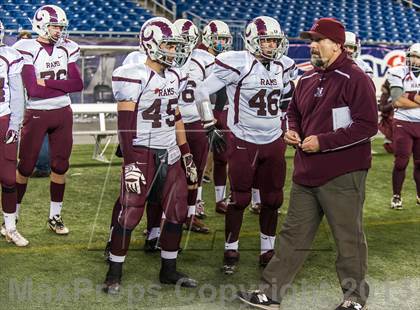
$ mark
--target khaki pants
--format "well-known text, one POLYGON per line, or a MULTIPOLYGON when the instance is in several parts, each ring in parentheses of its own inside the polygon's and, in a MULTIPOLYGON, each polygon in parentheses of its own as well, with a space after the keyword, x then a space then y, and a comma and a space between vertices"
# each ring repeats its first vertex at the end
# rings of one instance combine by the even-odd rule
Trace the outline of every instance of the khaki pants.
POLYGON ((262 277, 262 289, 267 296, 280 302, 308 254, 315 236, 324 214, 331 229, 337 249, 336 269, 345 299, 349 299, 365 305, 369 292, 369 287, 365 279, 367 268, 367 245, 363 229, 363 205, 365 197, 365 182, 368 171, 357 171, 337 177, 320 187, 309 187, 293 184, 291 189, 289 209, 276 245, 275 255, 264 270, 262 277))

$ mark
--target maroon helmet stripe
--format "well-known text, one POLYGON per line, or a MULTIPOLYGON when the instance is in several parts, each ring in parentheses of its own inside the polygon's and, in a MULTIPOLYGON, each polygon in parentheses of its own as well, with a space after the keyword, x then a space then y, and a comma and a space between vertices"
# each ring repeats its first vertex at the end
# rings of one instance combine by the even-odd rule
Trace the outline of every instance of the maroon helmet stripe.
POLYGON ((191 21, 186 21, 183 26, 181 30, 183 34, 184 33, 186 32, 187 34, 189 31, 189 30, 193 24, 191 21))
POLYGON ((217 25, 213 22, 212 21, 209 25, 210 29, 212 33, 216 33, 218 32, 217 25))
POLYGON ((58 15, 56 11, 53 7, 48 6, 44 6, 46 7, 43 7, 43 10, 47 11, 49 13, 50 17, 50 22, 56 22, 54 23, 58 22, 58 15))
POLYGON ((256 26, 258 35, 266 35, 267 33, 267 28, 265 23, 263 19, 258 18, 256 19, 255 19, 254 23, 256 26))
POLYGON ((159 27, 162 32, 164 36, 168 37, 172 37, 172 31, 169 25, 161 21, 157 21, 153 22, 149 25, 154 25, 159 27))

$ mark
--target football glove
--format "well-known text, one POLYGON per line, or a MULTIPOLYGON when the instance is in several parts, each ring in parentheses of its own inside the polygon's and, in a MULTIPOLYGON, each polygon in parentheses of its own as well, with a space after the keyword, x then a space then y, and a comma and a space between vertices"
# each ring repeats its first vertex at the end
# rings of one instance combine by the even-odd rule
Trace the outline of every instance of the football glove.
POLYGON ((182 156, 182 160, 186 175, 187 181, 188 184, 191 185, 196 184, 198 181, 198 176, 197 169, 193 160, 193 155, 190 153, 188 153, 182 156))
POLYGON ((18 137, 19 135, 18 131, 12 129, 8 129, 8 131, 6 133, 4 140, 5 144, 9 144, 14 143, 18 141, 18 137))
POLYGON ((225 151, 226 147, 226 143, 222 132, 216 128, 214 124, 208 125, 210 126, 205 127, 207 131, 207 135, 209 142, 210 147, 213 152, 221 153, 225 151))
POLYGON ((126 190, 133 193, 141 194, 141 185, 145 186, 146 184, 146 180, 144 175, 140 169, 138 167, 136 163, 132 163, 127 165, 124 167, 124 177, 126 190))

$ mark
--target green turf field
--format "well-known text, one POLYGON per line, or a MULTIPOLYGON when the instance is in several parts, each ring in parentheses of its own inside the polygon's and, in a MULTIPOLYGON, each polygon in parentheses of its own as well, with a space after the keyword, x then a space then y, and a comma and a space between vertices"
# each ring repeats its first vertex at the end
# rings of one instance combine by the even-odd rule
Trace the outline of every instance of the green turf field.
MULTIPOLYGON (((214 213, 214 197, 212 184, 204 186, 204 196, 207 206, 208 217, 205 222, 211 227, 212 233, 208 235, 184 234, 182 245, 184 249, 179 258, 178 268, 196 278, 201 285, 196 289, 183 289, 159 285, 158 275, 160 261, 158 254, 147 255, 142 252, 144 222, 134 231, 131 246, 124 268, 123 289, 120 296, 106 296, 99 290, 107 269, 102 254, 108 232, 111 210, 119 188, 119 161, 114 159, 111 165, 91 160, 92 145, 76 145, 74 149, 66 189, 63 217, 71 231, 68 236, 56 236, 46 229, 46 221, 49 210, 49 181, 45 179, 31 179, 23 202, 18 228, 30 242, 29 247, 21 249, 0 240, 0 309, 173 309, 233 309, 246 308, 232 297, 236 290, 254 288, 258 282, 260 271, 257 265, 259 252, 258 217, 246 211, 240 239, 241 259, 239 271, 232 276, 225 276, 220 271, 223 253, 223 239, 224 217, 214 213)), ((365 206, 365 225, 369 248, 369 280, 371 287, 370 309, 420 309, 420 302, 417 297, 420 286, 420 209, 415 203, 415 190, 410 163, 403 194, 404 211, 390 211, 392 156, 384 153, 379 140, 374 143, 375 154, 367 185, 367 200, 365 206)), ((309 257, 297 278, 291 294, 284 300, 282 309, 331 309, 339 302, 341 297, 334 265, 335 256, 333 239, 327 224, 323 222, 309 257)), ((288 150, 288 172, 285 191, 285 201, 280 221, 284 220, 288 200, 292 162, 292 151, 288 150)))

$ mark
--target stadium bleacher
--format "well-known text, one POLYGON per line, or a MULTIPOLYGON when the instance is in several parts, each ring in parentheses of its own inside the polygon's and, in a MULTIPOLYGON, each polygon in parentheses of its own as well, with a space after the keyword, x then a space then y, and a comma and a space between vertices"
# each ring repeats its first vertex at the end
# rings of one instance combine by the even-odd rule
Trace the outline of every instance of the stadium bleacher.
MULTIPOLYGON (((364 42, 374 42, 411 43, 420 41, 420 12, 415 9, 395 0, 349 0, 345 1, 337 0, 280 0, 276 1, 266 0, 237 0, 234 5, 226 0, 211 0, 207 1, 195 0, 175 0, 177 7, 177 13, 178 17, 186 16, 192 18, 189 12, 207 20, 218 19, 234 21, 249 20, 260 15, 267 15, 272 16, 279 20, 285 32, 291 37, 298 37, 300 32, 311 27, 315 19, 324 16, 336 17, 345 23, 347 29, 358 33, 364 42)), ((69 31, 102 31, 125 32, 138 32, 143 22, 154 15, 151 11, 140 6, 138 2, 131 0, 122 1, 118 0, 92 0, 88 1, 76 0, 59 0, 54 3, 65 10, 71 23, 70 23, 69 31)), ((5 0, 4 4, 0 5, 0 15, 6 29, 31 28, 29 20, 40 5, 50 2, 43 0, 5 0)))
POLYGON ((34 13, 37 8, 44 4, 52 4, 57 5, 64 9, 70 22, 69 31, 103 31, 126 32, 138 32, 143 22, 153 16, 152 12, 142 7, 135 1, 105 0, 106 1, 96 0, 85 1, 81 0, 62 0, 56 1, 34 0, 6 0, 0 6, 0 13, 1 19, 6 29, 16 29, 20 28, 27 29, 31 29, 31 25, 28 18, 32 19, 34 13))

